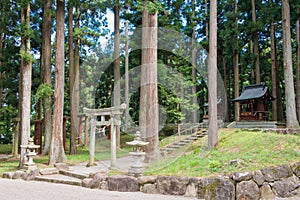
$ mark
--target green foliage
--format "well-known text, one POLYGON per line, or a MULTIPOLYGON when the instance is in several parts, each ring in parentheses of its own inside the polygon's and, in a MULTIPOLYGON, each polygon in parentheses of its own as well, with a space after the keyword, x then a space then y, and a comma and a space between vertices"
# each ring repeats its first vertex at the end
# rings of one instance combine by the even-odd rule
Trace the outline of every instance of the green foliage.
POLYGON ((34 60, 34 58, 32 54, 25 52, 27 51, 21 50, 20 52, 20 56, 25 62, 26 63, 32 63, 34 60))
POLYGON ((157 0, 153 0, 151 1, 138 1, 138 10, 141 11, 145 9, 147 10, 149 14, 154 14, 159 12, 163 10, 163 7, 161 3, 157 0))
POLYGON ((51 84, 44 83, 46 84, 40 84, 36 93, 36 99, 39 100, 44 100, 49 97, 53 96, 53 89, 51 84))

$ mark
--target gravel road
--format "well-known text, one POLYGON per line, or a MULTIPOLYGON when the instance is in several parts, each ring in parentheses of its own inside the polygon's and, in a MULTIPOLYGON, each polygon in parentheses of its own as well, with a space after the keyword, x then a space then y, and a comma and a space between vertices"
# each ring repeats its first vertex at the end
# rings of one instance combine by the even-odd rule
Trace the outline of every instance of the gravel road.
POLYGON ((30 181, 2 179, 0 179, 0 199, 3 200, 85 200, 83 199, 90 200, 194 200, 197 198, 189 198, 180 196, 160 195, 145 194, 140 192, 130 193, 124 193, 107 191, 103 190, 83 188, 84 187, 73 186, 61 184, 57 184, 42 182, 30 181))

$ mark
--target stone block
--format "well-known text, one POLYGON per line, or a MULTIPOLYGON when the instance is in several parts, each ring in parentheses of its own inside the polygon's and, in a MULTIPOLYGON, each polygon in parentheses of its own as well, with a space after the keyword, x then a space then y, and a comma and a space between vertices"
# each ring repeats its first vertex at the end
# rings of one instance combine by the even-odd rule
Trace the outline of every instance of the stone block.
POLYGON ((59 172, 60 171, 56 168, 44 168, 46 169, 41 169, 40 172, 41 175, 49 175, 58 174, 59 172))
POLYGON ((243 181, 237 184, 236 191, 236 196, 237 200, 247 200, 245 199, 254 200, 258 200, 260 197, 260 191, 258 186, 254 181, 250 180, 251 181, 243 181))
POLYGON ((12 178, 14 174, 14 172, 5 172, 2 176, 2 178, 11 179, 12 179, 12 178))
POLYGON ((56 168, 59 170, 65 170, 65 171, 69 170, 69 166, 65 163, 55 163, 54 166, 56 168))
POLYGON ((108 190, 108 182, 106 181, 102 181, 101 183, 100 181, 100 185, 99 189, 104 190, 108 190))
POLYGON ((93 178, 90 184, 90 188, 96 188, 100 189, 100 186, 101 182, 106 181, 107 181, 107 174, 103 173, 97 173, 93 178))
POLYGON ((294 176, 291 177, 287 178, 286 178, 271 184, 273 192, 278 196, 281 197, 289 197, 293 195, 294 194, 292 194, 294 190, 298 189, 299 186, 300 188, 300 181, 298 177, 294 176))
POLYGON ((258 186, 264 185, 262 184, 265 182, 265 178, 261 171, 259 170, 255 171, 253 173, 253 178, 254 182, 256 182, 258 186))
POLYGON ((12 179, 22 179, 23 173, 25 172, 21 171, 17 171, 13 174, 12 179))
POLYGON ((91 178, 87 178, 83 179, 81 184, 83 188, 84 187, 87 188, 91 188, 91 183, 93 179, 91 178))
POLYGON ((292 163, 291 168, 292 170, 297 177, 300 178, 300 162, 298 162, 293 164, 292 163))
POLYGON ((275 195, 272 190, 269 184, 265 184, 261 186, 260 189, 261 196, 261 200, 266 200, 275 199, 275 195))
POLYGON ((143 176, 138 178, 138 183, 141 185, 148 184, 152 184, 156 183, 157 177, 158 176, 143 176))
POLYGON ((40 171, 41 170, 37 169, 36 170, 28 172, 25 174, 24 172, 24 176, 23 179, 27 181, 28 181, 36 179, 34 178, 40 175, 40 171))
POLYGON ((163 176, 157 178, 157 188, 159 192, 159 193, 163 194, 176 195, 184 195, 186 192, 187 187, 189 183, 189 178, 185 177, 164 176, 163 176))
POLYGON ((251 179, 252 179, 252 172, 237 172, 232 174, 232 179, 235 181, 239 181, 237 182, 243 181, 247 181, 251 179))
POLYGON ((221 177, 216 177, 218 178, 209 178, 201 179, 199 183, 198 192, 198 199, 204 198, 205 199, 214 199, 219 200, 217 199, 228 200, 235 200, 235 187, 234 183, 230 179, 221 177))
POLYGON ((265 168, 261 170, 261 171, 265 178, 267 182, 273 182, 279 180, 283 178, 287 178, 292 176, 293 174, 292 170, 291 170, 290 166, 286 165, 282 165, 284 166, 274 166, 265 168))
POLYGON ((145 184, 143 187, 142 192, 149 194, 158 194, 159 193, 157 189, 156 184, 145 184))
POLYGON ((112 176, 107 178, 108 184, 108 190, 112 191, 127 192, 135 192, 140 190, 139 184, 138 183, 137 178, 136 178, 129 176, 125 176, 115 175, 117 176, 112 176))
POLYGON ((198 189, 198 184, 193 182, 191 183, 187 186, 186 192, 184 196, 189 197, 197 197, 198 189))

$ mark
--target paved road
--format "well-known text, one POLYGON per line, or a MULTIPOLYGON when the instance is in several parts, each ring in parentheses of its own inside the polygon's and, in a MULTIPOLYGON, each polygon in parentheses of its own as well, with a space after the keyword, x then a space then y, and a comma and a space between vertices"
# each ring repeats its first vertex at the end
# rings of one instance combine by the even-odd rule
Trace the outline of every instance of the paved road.
POLYGON ((91 189, 75 186, 66 185, 32 181, 15 180, 3 179, 0 178, 0 199, 3 200, 85 200, 83 199, 90 200, 194 200, 197 198, 189 198, 180 196, 160 195, 145 194, 140 192, 130 193, 125 193, 106 191, 105 190, 91 189))

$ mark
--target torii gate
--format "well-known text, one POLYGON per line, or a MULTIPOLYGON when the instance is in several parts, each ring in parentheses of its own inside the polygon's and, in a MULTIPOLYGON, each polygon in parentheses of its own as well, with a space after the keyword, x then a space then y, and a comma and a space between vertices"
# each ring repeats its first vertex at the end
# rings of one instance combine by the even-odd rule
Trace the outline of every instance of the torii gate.
POLYGON ((120 106, 110 107, 111 108, 96 109, 92 109, 84 108, 83 110, 84 114, 90 118, 90 147, 89 151, 90 153, 90 157, 89 162, 87 166, 94 166, 95 164, 94 160, 95 148, 95 132, 96 126, 111 126, 110 132, 111 134, 111 168, 115 168, 116 166, 116 126, 120 126, 121 124, 121 120, 118 120, 120 115, 122 115, 123 112, 126 108, 126 104, 121 104, 120 106), (110 119, 107 121, 105 121, 105 116, 110 116, 110 119), (97 116, 101 116, 101 120, 97 122, 97 116))

